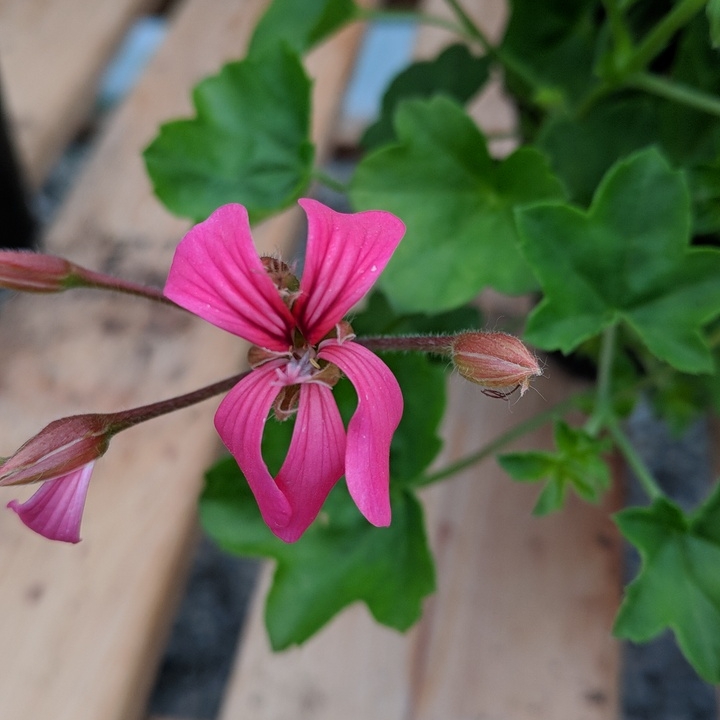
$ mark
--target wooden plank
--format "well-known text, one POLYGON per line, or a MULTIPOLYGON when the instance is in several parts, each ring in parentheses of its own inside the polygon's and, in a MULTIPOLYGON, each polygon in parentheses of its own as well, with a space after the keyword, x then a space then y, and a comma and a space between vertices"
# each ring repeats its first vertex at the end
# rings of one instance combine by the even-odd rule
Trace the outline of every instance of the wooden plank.
MULTIPOLYGON (((510 718, 517 720, 614 720, 617 716, 617 647, 609 632, 618 600, 619 574, 618 539, 608 516, 613 500, 600 509, 572 501, 563 513, 539 520, 530 515, 538 489, 512 483, 491 460, 425 493, 430 537, 438 567, 438 592, 426 604, 422 622, 406 636, 377 626, 362 606, 352 606, 303 647, 272 655, 263 626, 262 609, 269 571, 258 593, 220 720, 251 717, 255 720, 329 720, 341 717, 347 720, 454 720, 510 718)), ((544 397, 532 392, 510 406, 487 398, 463 381, 453 378, 445 435, 445 462, 471 451, 566 394, 573 383, 554 370, 552 377, 535 383, 544 397)), ((546 447, 550 441, 547 428, 526 438, 515 447, 546 447)))
MULTIPOLYGON (((601 509, 572 501, 562 513, 540 520, 530 516, 538 489, 512 483, 493 461, 488 461, 425 493, 429 533, 438 568, 438 593, 427 602, 421 623, 406 636, 376 625, 362 605, 350 607, 303 647, 272 655, 263 625, 263 603, 272 570, 267 567, 256 596, 221 715, 221 720, 250 717, 254 720, 375 720, 496 720, 508 718, 515 720, 615 720, 617 712, 618 647, 609 632, 620 595, 620 542, 607 513, 618 503, 613 494, 601 509)), ((447 443, 441 460, 448 463, 494 439, 507 429, 567 396, 577 385, 553 367, 536 385, 538 391, 508 405, 487 398, 466 382, 453 377, 444 433, 447 443)), ((472 111, 485 128, 503 133, 513 129, 513 115, 494 84, 472 111)), ((498 36, 505 18, 500 2, 465 3, 474 15, 490 11, 490 36, 498 36)), ((420 55, 433 55, 449 38, 447 33, 433 31, 422 38, 420 55)), ((550 428, 543 428, 514 445, 518 448, 548 447, 551 443, 550 428)), ((483 301, 506 318, 525 303, 491 296, 483 301)), ((492 148, 499 156, 512 148, 512 141, 492 148)), ((444 10, 431 0, 429 10, 439 13, 444 10)))
POLYGON ((91 109, 98 82, 109 60, 134 18, 157 5, 159 0, 0 0, 0 82, 28 181, 33 187, 38 187, 91 109))
MULTIPOLYGON (((0 693, 3 716, 17 720, 129 720, 140 717, 173 609, 172 597, 178 586, 195 526, 196 502, 203 472, 220 446, 212 424, 216 400, 119 435, 96 469, 86 508, 82 543, 75 547, 49 543, 25 530, 11 512, 0 513, 0 608, 0 646, 10 649, 0 661, 0 693)), ((17 297, 0 308, 0 435, 5 455, 53 418, 75 413, 130 407, 184 392, 235 372, 244 361, 245 343, 179 311, 138 300, 81 291, 56 297, 17 297)), ((168 215, 152 196, 139 153, 154 136, 159 122, 190 112, 189 89, 194 82, 240 54, 266 0, 214 0, 210 14, 206 0, 187 0, 176 18, 169 36, 140 85, 109 127, 90 164, 47 238, 47 248, 85 265, 139 281, 162 284, 175 246, 188 224, 168 215)), ((314 135, 323 150, 357 28, 321 49, 313 60, 316 83, 314 135)), ((266 253, 285 248, 300 215, 293 211, 259 227, 255 239, 266 253)), ((20 493, 4 490, 7 500, 20 493)))

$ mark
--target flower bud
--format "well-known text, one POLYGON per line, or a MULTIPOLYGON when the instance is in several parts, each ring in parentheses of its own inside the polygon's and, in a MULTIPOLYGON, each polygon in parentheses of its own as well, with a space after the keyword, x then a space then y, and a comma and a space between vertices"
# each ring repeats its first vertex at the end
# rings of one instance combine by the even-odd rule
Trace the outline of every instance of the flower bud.
POLYGON ((62 291, 69 287, 75 274, 76 267, 73 263, 55 256, 26 251, 0 250, 0 288, 29 292, 57 292, 62 291))
POLYGON ((532 378, 542 374, 537 359, 519 339, 511 335, 503 333, 465 332, 452 338, 451 353, 453 363, 463 377, 488 389, 487 394, 496 397, 502 397, 519 387, 522 395, 528 388, 532 378))
POLYGON ((86 414, 64 418, 52 422, 39 433, 28 441, 13 455, 0 464, 0 486, 21 485, 58 478, 89 464, 104 454, 107 449, 113 430, 109 415, 86 414))

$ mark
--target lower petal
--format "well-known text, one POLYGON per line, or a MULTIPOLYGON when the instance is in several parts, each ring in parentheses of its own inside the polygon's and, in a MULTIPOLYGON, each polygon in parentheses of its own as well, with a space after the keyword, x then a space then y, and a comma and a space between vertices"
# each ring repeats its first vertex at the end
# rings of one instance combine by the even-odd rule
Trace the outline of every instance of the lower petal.
POLYGON ((22 522, 32 530, 49 539, 72 543, 80 542, 80 526, 89 483, 94 465, 93 461, 66 475, 44 482, 38 491, 23 503, 13 500, 7 506, 16 512, 22 522))
POLYGON ((290 522, 292 514, 291 505, 270 474, 262 456, 261 443, 266 420, 273 402, 278 394, 278 388, 275 384, 276 369, 282 362, 272 361, 254 370, 237 384, 222 401, 215 416, 215 426, 220 436, 243 472, 254 495, 265 523, 276 534, 290 522))
POLYGON ((390 524, 391 515, 389 493, 389 455, 391 439, 401 419, 403 407, 402 393, 396 379, 386 365, 372 352, 355 342, 346 342, 339 344, 335 341, 327 341, 322 346, 318 356, 335 364, 345 373, 355 388, 358 396, 358 406, 348 425, 345 470, 347 484, 350 493, 362 514, 374 525, 385 526, 390 524))
POLYGON ((276 482, 290 502, 293 509, 293 515, 288 525, 275 532, 284 542, 295 542, 315 519, 330 491, 344 473, 345 433, 341 417, 330 388, 316 383, 304 383, 301 388, 299 406, 289 451, 277 477, 276 482))

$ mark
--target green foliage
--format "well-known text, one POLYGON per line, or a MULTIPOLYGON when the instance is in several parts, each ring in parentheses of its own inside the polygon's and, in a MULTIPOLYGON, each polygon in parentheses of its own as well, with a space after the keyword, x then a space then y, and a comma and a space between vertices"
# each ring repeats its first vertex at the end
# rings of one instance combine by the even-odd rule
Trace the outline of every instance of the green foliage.
POLYGON ((360 164, 351 184, 351 198, 358 209, 377 207, 394 212, 406 221, 407 233, 381 279, 381 286, 395 308, 405 312, 439 312, 463 305, 487 285, 508 293, 526 292, 536 286, 535 278, 520 254, 513 212, 515 208, 538 200, 561 198, 564 192, 541 154, 530 147, 521 148, 502 162, 493 161, 488 154, 485 138, 459 105, 444 96, 428 100, 409 100, 400 104, 394 118, 399 142, 370 154, 360 164))
POLYGON ((251 221, 255 222, 290 205, 304 192, 310 181, 314 149, 309 139, 310 83, 296 54, 286 48, 274 47, 267 52, 225 65, 219 73, 200 82, 192 93, 197 117, 166 123, 145 151, 144 157, 156 194, 171 212, 198 221, 205 218, 220 205, 237 201, 247 207, 251 221))
POLYGON ((394 491, 392 496, 393 522, 389 528, 374 528, 360 516, 343 485, 338 485, 328 499, 320 517, 297 543, 289 545, 276 538, 263 522, 251 492, 233 459, 226 459, 215 466, 207 475, 207 484, 200 502, 201 519, 204 527, 221 547, 236 554, 275 558, 276 568, 266 607, 266 622, 273 649, 280 650, 303 642, 316 632, 343 608, 357 601, 364 601, 377 621, 399 630, 406 630, 420 617, 422 598, 434 590, 434 568, 427 545, 421 507, 412 495, 402 490, 394 491))
POLYGON ((536 451, 511 453, 497 457, 499 464, 513 479, 523 482, 537 482, 545 479, 547 482, 536 503, 533 514, 544 515, 562 509, 570 487, 585 501, 598 502, 610 484, 610 472, 601 455, 609 450, 610 444, 607 440, 594 438, 581 429, 572 428, 563 421, 556 421, 554 430, 556 452, 536 451))
POLYGON ((707 501, 691 516, 686 516, 677 505, 664 498, 657 499, 650 508, 631 508, 616 514, 616 522, 625 538, 639 549, 642 559, 642 567, 638 576, 628 587, 614 626, 615 635, 637 642, 648 641, 667 628, 672 629, 684 654, 703 678, 712 683, 720 683, 720 574, 717 569, 720 565, 720 485, 707 501))
POLYGON ((508 59, 506 63, 510 72, 508 83, 520 99, 530 101, 548 107, 562 107, 575 102, 592 88, 596 82, 593 72, 599 30, 594 20, 597 4, 594 0, 579 0, 569 3, 565 0, 512 0, 510 20, 502 44, 502 51, 508 59))
POLYGON ((366 130, 361 140, 363 147, 372 149, 391 142, 395 139, 393 120, 395 110, 401 101, 411 98, 427 98, 440 94, 447 96, 464 105, 484 84, 488 78, 490 62, 488 56, 474 57, 464 44, 447 46, 434 60, 414 63, 395 77, 384 94, 380 118, 366 130))
POLYGON ((280 43, 285 43, 300 55, 354 18, 357 11, 356 5, 350 0, 273 0, 257 25, 250 42, 249 55, 254 55, 265 51, 280 43))
POLYGON ((612 324, 623 322, 632 329, 655 356, 685 372, 711 372, 712 360, 701 330, 720 310, 720 253, 713 249, 688 248, 690 217, 688 190, 682 174, 671 170, 657 150, 649 149, 615 165, 606 175, 587 213, 566 204, 540 204, 517 212, 524 253, 540 279, 545 297, 529 317, 526 338, 540 347, 568 352, 612 324))
POLYGON ((709 0, 706 7, 708 20, 710 25, 710 35, 712 47, 717 49, 720 45, 720 0, 709 0))

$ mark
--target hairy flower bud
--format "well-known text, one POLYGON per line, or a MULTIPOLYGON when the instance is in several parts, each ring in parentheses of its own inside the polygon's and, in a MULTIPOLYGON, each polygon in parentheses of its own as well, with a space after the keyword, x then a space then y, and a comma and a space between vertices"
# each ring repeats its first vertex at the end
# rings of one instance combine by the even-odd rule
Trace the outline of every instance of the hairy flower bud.
POLYGON ((107 449, 112 432, 112 427, 107 415, 86 414, 69 417, 54 421, 27 442, 13 455, 0 464, 0 485, 5 486, 28 484, 57 478, 89 464, 104 454, 107 449))
POLYGON ((59 257, 27 251, 0 250, 0 288, 29 292, 57 292, 66 290, 75 274, 76 266, 72 263, 59 257))
POLYGON ((455 336, 452 341, 451 355, 454 366, 463 377, 486 388, 487 394, 496 397, 502 397, 519 387, 522 395, 528 388, 532 378, 542 374, 537 359, 519 339, 511 335, 503 333, 467 332, 455 336))

